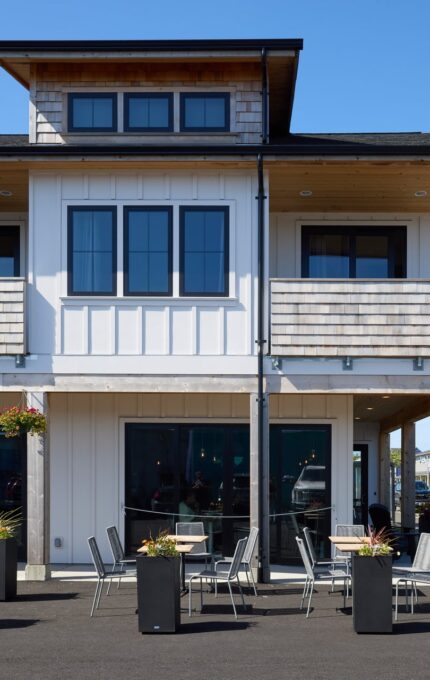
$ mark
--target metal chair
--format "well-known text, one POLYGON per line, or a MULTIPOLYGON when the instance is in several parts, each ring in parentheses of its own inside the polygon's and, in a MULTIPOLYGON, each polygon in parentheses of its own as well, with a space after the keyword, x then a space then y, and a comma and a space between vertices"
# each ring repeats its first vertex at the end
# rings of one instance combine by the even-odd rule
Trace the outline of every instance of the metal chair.
MULTIPOLYGON (((192 535, 201 536, 205 535, 204 526, 204 522, 176 522, 176 535, 192 535)), ((209 558, 211 565, 213 559, 212 554, 207 549, 206 541, 199 543, 195 544, 190 552, 185 555, 185 560, 191 559, 192 560, 199 561, 204 560, 206 569, 209 558)))
POLYGON ((410 567, 393 566, 393 576, 398 578, 396 585, 395 606, 395 619, 397 622, 398 616, 398 592, 400 583, 405 583, 405 597, 406 609, 408 609, 408 583, 411 582, 411 613, 414 613, 414 598, 417 603, 417 582, 421 582, 430 583, 430 533, 422 533, 420 537, 413 562, 410 567))
POLYGON ((343 557, 343 561, 335 559, 326 558, 321 560, 318 560, 313 542, 312 540, 311 533, 308 527, 303 527, 303 533, 306 545, 313 569, 317 571, 321 568, 322 569, 327 569, 331 565, 333 569, 336 566, 343 566, 346 568, 348 568, 347 558, 343 557))
MULTIPOLYGON (((113 566, 112 571, 115 571, 118 564, 124 571, 127 565, 136 565, 136 558, 125 558, 124 550, 122 545, 120 539, 116 526, 109 526, 106 530, 111 551, 113 558, 113 566)), ((109 583, 107 593, 108 595, 111 583, 109 583)), ((118 580, 118 589, 120 586, 120 580, 118 580)))
MULTIPOLYGON (((250 530, 242 560, 241 567, 243 566, 246 574, 248 586, 252 586, 249 579, 249 573, 251 576, 252 584, 255 596, 258 595, 252 569, 251 563, 255 547, 259 532, 259 528, 253 527, 250 530)), ((215 570, 216 572, 219 564, 231 564, 233 557, 225 557, 215 562, 215 570)))
POLYGON ((200 594, 201 608, 203 608, 203 590, 202 583, 203 579, 209 580, 215 583, 222 582, 227 583, 235 617, 237 620, 237 613, 234 601, 232 589, 232 582, 236 581, 241 595, 243 605, 245 606, 245 602, 238 574, 240 566, 243 561, 243 556, 248 538, 238 540, 234 555, 229 570, 221 572, 214 569, 206 569, 197 574, 191 575, 189 582, 189 616, 191 616, 192 592, 192 583, 194 579, 200 579, 200 594))
POLYGON ((308 619, 310 610, 315 581, 330 580, 339 580, 343 581, 343 606, 345 609, 347 583, 350 583, 351 579, 350 574, 333 569, 320 570, 316 571, 312 566, 311 561, 306 548, 304 540, 296 536, 296 540, 306 573, 306 578, 300 605, 300 609, 303 609, 305 597, 309 597, 306 616, 308 619))
POLYGON ((93 536, 88 538, 88 543, 93 562, 96 569, 98 579, 92 605, 90 616, 92 617, 95 609, 98 609, 104 583, 108 580, 109 586, 113 579, 119 579, 119 580, 125 576, 136 576, 136 571, 130 572, 126 572, 122 569, 109 572, 106 571, 95 537, 93 536))

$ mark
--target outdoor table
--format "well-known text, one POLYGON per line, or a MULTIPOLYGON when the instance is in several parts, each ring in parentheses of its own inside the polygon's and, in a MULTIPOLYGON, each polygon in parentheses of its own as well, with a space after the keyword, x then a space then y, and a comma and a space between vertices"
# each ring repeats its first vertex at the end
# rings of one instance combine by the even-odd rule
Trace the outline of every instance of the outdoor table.
POLYGON ((366 544, 370 542, 369 537, 342 536, 341 536, 329 536, 329 540, 334 544, 339 551, 344 552, 358 552, 363 544, 366 544))

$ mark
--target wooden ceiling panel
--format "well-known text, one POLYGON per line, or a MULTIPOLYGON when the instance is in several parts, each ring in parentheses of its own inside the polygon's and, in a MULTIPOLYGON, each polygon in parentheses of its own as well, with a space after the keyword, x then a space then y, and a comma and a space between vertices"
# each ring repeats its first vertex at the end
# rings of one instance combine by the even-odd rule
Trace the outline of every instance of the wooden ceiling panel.
POLYGON ((28 210, 28 170, 14 170, 2 167, 0 170, 0 213, 7 212, 24 211, 28 210), (12 192, 12 196, 2 196, 1 191, 8 191, 12 192))

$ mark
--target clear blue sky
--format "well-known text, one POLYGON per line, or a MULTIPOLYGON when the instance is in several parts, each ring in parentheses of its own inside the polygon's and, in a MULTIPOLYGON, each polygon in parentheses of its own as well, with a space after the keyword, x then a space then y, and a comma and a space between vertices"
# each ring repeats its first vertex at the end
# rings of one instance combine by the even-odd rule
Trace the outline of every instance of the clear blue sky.
MULTIPOLYGON (((217 0, 214 4, 204 0, 128 0, 122 3, 117 0, 47 0, 40 4, 32 0, 15 0, 3 3, 0 27, 0 40, 107 39, 268 38, 304 38, 304 48, 300 60, 292 126, 294 132, 430 131, 430 0, 217 0)), ((0 133, 23 133, 28 131, 27 92, 0 69, 0 133)), ((423 421, 417 427, 417 447, 430 450, 430 426, 423 421)), ((400 445, 395 435, 392 446, 400 445)))

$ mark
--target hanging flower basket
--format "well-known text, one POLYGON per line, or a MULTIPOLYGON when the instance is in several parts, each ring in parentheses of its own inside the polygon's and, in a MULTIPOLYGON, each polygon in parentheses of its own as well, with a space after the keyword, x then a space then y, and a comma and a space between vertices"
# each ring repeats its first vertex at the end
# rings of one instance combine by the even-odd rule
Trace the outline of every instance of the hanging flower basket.
POLYGON ((20 436, 26 434, 32 435, 45 433, 46 429, 46 416, 41 413, 35 408, 27 408, 23 409, 15 406, 5 410, 0 413, 0 430, 2 430, 7 438, 20 436))

